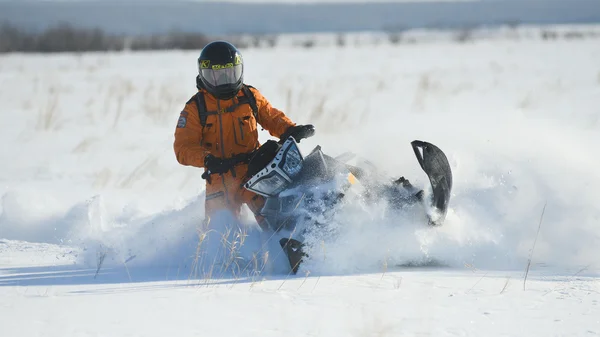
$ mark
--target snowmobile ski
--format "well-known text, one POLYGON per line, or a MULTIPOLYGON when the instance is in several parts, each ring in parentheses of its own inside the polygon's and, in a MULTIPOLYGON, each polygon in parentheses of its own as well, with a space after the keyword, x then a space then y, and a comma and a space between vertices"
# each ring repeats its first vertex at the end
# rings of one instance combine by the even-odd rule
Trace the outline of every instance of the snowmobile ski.
POLYGON ((443 151, 431 143, 415 140, 411 144, 418 161, 421 167, 428 177, 432 188, 431 206, 435 209, 435 214, 428 214, 429 220, 429 224, 433 226, 438 226, 442 224, 446 216, 452 188, 452 172, 446 156, 443 151))

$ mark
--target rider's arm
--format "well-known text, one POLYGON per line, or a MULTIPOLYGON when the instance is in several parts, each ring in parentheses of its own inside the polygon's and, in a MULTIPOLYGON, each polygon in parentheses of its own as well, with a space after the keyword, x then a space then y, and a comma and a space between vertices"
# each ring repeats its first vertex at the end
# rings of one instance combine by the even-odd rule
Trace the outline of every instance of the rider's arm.
POLYGON ((177 159, 180 164, 187 166, 204 167, 204 159, 209 152, 201 146, 202 136, 202 128, 197 111, 195 100, 191 100, 186 104, 184 109, 180 114, 175 132, 174 151, 177 159))
POLYGON ((290 127, 296 124, 280 110, 272 106, 270 102, 257 90, 254 88, 250 88, 255 96, 259 112, 258 115, 258 123, 264 128, 269 131, 270 135, 279 138, 290 127))

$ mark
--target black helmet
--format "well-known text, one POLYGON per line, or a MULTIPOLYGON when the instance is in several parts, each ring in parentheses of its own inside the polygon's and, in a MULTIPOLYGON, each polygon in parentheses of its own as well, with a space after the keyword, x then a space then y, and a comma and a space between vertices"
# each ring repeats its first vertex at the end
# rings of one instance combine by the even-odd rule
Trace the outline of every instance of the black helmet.
POLYGON ((216 41, 208 44, 204 47, 198 59, 199 78, 204 88, 211 94, 220 99, 230 99, 234 97, 242 87, 243 83, 243 62, 241 53, 230 43, 223 41, 216 41))

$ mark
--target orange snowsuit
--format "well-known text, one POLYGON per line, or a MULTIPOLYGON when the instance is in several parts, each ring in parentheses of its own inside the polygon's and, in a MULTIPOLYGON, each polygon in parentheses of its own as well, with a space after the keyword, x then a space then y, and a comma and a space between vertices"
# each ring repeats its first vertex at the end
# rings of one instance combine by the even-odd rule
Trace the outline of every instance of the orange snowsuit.
MULTIPOLYGON (((221 112, 207 115, 204 128, 200 120, 195 97, 190 98, 180 115, 175 132, 174 149, 178 162, 183 165, 203 168, 206 155, 211 154, 218 158, 227 159, 236 155, 250 153, 259 148, 258 129, 258 123, 273 136, 278 138, 290 127, 296 125, 283 112, 273 107, 267 99, 262 96, 258 90, 252 87, 248 87, 254 95, 258 112, 256 119, 250 104, 240 104, 239 98, 245 96, 243 90, 239 91, 236 97, 230 100, 219 100, 203 89, 199 89, 198 95, 204 95, 207 111, 221 112)), ((212 174, 206 184, 205 209, 206 215, 210 217, 215 210, 228 209, 238 218, 242 204, 246 203, 255 216, 260 226, 265 229, 262 219, 257 213, 264 204, 264 197, 247 190, 242 186, 246 179, 248 163, 239 163, 234 169, 222 174, 212 174)))

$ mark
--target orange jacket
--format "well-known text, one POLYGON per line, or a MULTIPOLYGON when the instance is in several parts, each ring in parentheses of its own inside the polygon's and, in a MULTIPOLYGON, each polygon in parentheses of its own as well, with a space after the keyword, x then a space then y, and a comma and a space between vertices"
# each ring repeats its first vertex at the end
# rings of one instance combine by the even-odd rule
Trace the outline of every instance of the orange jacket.
MULTIPOLYGON (((283 112, 275 108, 254 88, 250 88, 255 97, 258 109, 258 122, 255 118, 251 106, 247 104, 241 104, 232 112, 226 112, 207 116, 205 127, 201 125, 195 100, 190 98, 180 115, 175 133, 174 149, 176 157, 179 163, 187 166, 204 167, 204 158, 209 153, 219 158, 229 158, 235 155, 250 152, 259 147, 257 122, 273 136, 278 138, 291 126, 296 125, 283 112)), ((238 92, 238 96, 231 100, 218 100, 203 89, 199 89, 200 93, 204 94, 207 111, 222 111, 237 103, 238 97, 244 96, 243 91, 238 92)))

